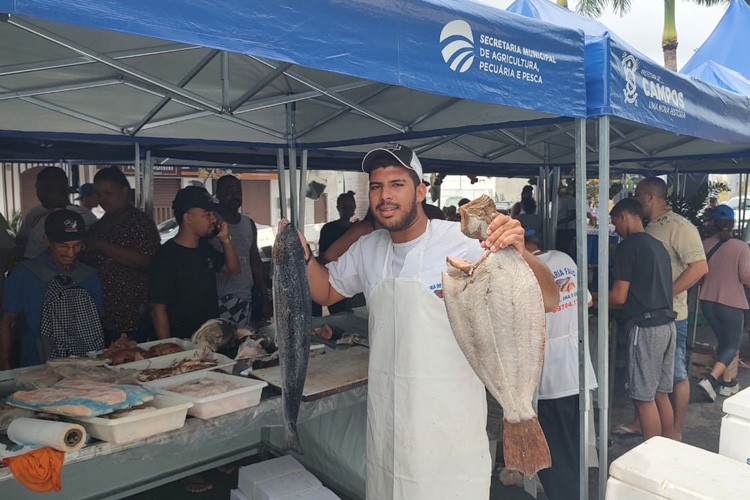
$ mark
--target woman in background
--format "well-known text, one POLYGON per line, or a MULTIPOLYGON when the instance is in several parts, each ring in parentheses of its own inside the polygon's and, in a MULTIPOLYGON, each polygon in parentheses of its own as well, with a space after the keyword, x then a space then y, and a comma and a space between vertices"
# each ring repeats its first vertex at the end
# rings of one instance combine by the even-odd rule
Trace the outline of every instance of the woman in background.
POLYGON ((747 243, 731 237, 735 221, 734 210, 726 205, 719 205, 713 210, 712 217, 717 233, 703 241, 709 270, 700 288, 699 299, 702 303, 703 313, 718 340, 717 360, 709 374, 698 383, 699 389, 714 402, 717 394, 728 397, 740 390, 736 379, 732 380, 727 366, 737 357, 744 323, 744 312, 749 307, 744 291, 744 286, 750 286, 750 248, 747 243))

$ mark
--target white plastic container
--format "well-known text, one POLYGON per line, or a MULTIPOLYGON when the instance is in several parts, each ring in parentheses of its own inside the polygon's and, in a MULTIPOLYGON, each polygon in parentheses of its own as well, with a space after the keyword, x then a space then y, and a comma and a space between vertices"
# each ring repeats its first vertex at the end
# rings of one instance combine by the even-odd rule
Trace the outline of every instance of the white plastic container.
POLYGON ((236 376, 214 371, 206 372, 193 372, 173 377, 153 381, 145 384, 161 394, 171 397, 184 399, 193 403, 192 407, 188 410, 188 414, 203 419, 209 419, 221 415, 259 405, 262 389, 269 384, 263 381, 236 376), (202 398, 198 398, 185 394, 170 391, 169 388, 191 381, 203 379, 225 380, 243 385, 243 387, 219 394, 202 398))
POLYGON ((723 405, 723 410, 726 414, 722 419, 720 431, 719 450, 719 454, 739 461, 746 465, 750 465, 750 389, 746 389, 741 391, 737 394, 726 399, 723 405))
POLYGON ((237 362, 221 354, 212 352, 206 348, 202 350, 186 351, 144 360, 137 361, 123 364, 112 367, 114 369, 133 369, 138 370, 167 368, 176 362, 188 359, 199 359, 204 354, 217 362, 217 365, 190 373, 198 373, 218 369, 231 373, 233 365, 237 362))
POLYGON ((153 400, 141 406, 133 407, 136 409, 146 407, 154 407, 156 410, 113 419, 98 417, 78 417, 73 419, 81 424, 89 434, 100 440, 111 442, 117 444, 129 442, 145 438, 157 434, 181 428, 184 424, 188 409, 192 407, 192 403, 183 399, 170 397, 158 394, 153 400))
POLYGON ((606 496, 607 500, 648 500, 659 499, 682 500, 735 500, 747 497, 750 480, 750 467, 728 458, 696 447, 661 437, 654 437, 621 456, 611 464, 606 496))

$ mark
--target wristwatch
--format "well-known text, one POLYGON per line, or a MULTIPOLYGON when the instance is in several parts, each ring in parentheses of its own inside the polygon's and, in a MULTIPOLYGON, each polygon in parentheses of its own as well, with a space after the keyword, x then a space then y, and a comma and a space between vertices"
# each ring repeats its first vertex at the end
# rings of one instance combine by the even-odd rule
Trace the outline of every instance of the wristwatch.
POLYGON ((232 240, 231 234, 228 234, 226 238, 224 239, 220 239, 220 242, 223 244, 227 244, 231 242, 232 240))

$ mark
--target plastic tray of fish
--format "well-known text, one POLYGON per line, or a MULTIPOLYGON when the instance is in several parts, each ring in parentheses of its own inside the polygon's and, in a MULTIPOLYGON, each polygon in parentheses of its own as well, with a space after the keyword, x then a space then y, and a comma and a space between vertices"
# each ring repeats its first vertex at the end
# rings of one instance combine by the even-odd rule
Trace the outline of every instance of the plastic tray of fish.
POLYGON ((146 383, 147 387, 153 389, 158 393, 171 397, 182 398, 193 403, 193 407, 188 410, 188 414, 203 419, 207 419, 259 405, 262 389, 268 385, 266 382, 214 371, 207 372, 194 372, 146 383), (199 397, 172 391, 171 389, 182 384, 207 378, 219 381, 224 381, 243 386, 223 393, 204 397, 199 397))
POLYGON ((118 444, 134 441, 165 432, 181 428, 184 424, 188 410, 192 407, 192 403, 182 398, 176 398, 158 394, 153 400, 133 409, 133 413, 119 418, 93 417, 78 417, 70 419, 81 424, 89 434, 101 440, 118 444))
MULTIPOLYGON (((167 343, 173 343, 178 345, 185 351, 194 351, 202 348, 188 339, 174 338, 161 339, 153 341, 138 343, 136 346, 146 351, 155 345, 167 343)), ((87 356, 92 357, 96 357, 105 352, 105 350, 100 350, 96 351, 91 351, 87 353, 87 356)))
POLYGON ((185 351, 163 356, 118 365, 111 367, 114 369, 132 369, 139 370, 168 368, 175 363, 185 360, 198 359, 205 356, 217 362, 217 366, 213 366, 200 370, 196 370, 196 372, 204 372, 210 370, 219 369, 231 373, 233 365, 237 362, 228 357, 204 348, 204 349, 185 351))

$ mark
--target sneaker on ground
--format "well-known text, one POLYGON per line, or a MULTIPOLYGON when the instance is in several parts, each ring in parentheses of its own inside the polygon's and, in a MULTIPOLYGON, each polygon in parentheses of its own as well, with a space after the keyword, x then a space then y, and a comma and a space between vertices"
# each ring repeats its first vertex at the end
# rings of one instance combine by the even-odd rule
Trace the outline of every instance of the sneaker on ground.
POLYGON ((715 401, 717 396, 714 387, 708 379, 705 378, 698 382, 698 386, 702 391, 712 402, 715 401))
POLYGON ((740 389, 740 386, 736 379, 727 384, 722 383, 718 392, 719 395, 724 396, 731 396, 738 393, 740 389))

